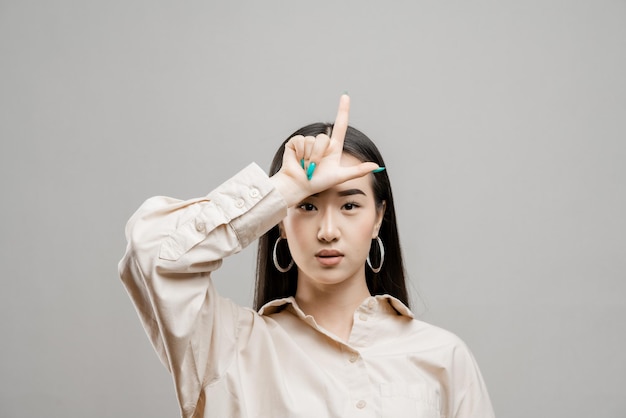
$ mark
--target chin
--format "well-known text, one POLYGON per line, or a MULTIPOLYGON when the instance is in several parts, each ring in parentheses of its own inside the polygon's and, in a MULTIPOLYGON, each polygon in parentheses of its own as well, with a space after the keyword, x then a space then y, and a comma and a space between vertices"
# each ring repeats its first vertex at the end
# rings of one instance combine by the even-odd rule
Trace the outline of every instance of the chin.
MULTIPOLYGON (((304 277, 313 282, 326 285, 332 285, 342 283, 357 275, 359 271, 353 272, 346 272, 345 270, 335 267, 318 267, 314 270, 302 271, 300 273, 304 277)), ((363 271, 363 278, 365 281, 365 276, 363 271)))

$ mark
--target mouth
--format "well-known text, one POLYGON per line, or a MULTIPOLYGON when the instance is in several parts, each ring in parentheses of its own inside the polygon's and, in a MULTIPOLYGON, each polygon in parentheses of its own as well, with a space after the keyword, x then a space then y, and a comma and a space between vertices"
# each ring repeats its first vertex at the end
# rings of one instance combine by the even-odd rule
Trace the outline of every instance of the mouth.
POLYGON ((334 250, 322 250, 315 254, 316 259, 319 263, 324 266, 334 266, 338 264, 342 261, 344 255, 340 251, 334 250))

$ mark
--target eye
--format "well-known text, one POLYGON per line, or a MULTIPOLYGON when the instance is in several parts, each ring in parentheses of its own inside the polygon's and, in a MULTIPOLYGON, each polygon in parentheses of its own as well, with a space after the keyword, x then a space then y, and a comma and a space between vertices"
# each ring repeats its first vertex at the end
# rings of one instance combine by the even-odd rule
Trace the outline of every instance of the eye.
POLYGON ((304 211, 308 211, 307 212, 316 210, 316 208, 313 204, 307 203, 302 203, 298 205, 298 208, 304 211))
POLYGON ((343 205, 343 209, 350 211, 355 209, 361 206, 355 202, 349 202, 343 205))

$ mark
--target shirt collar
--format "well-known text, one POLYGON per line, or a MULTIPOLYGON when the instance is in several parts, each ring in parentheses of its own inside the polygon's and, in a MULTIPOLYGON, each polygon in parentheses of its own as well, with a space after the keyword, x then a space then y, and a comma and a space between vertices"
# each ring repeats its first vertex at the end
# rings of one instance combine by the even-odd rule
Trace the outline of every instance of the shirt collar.
MULTIPOLYGON (((365 310, 379 312, 390 312, 413 319, 414 315, 407 306, 395 297, 386 294, 382 295, 370 296, 363 301, 357 310, 365 310)), ((281 311, 289 306, 292 307, 297 316, 302 318, 307 317, 299 307, 294 297, 289 297, 276 299, 267 303, 261 307, 258 314, 268 316, 281 311)))

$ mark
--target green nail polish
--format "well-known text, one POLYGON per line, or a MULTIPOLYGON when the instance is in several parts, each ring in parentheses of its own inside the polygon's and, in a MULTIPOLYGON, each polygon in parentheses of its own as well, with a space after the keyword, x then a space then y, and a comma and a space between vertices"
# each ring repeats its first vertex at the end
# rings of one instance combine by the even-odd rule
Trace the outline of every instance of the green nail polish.
POLYGON ((305 167, 305 164, 304 159, 301 159, 300 162, 301 166, 304 170, 305 167))
POLYGON ((372 171, 372 173, 378 173, 383 171, 387 168, 385 167, 380 167, 372 171))
POLYGON ((348 92, 348 90, 344 90, 342 93, 342 95, 349 95, 348 92))
POLYGON ((307 172, 307 179, 310 180, 311 180, 316 167, 316 163, 315 162, 311 162, 308 167, 307 172))

